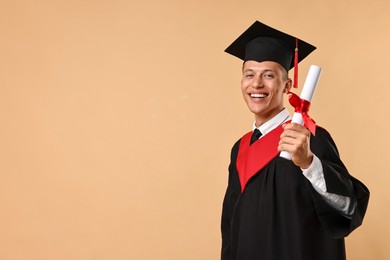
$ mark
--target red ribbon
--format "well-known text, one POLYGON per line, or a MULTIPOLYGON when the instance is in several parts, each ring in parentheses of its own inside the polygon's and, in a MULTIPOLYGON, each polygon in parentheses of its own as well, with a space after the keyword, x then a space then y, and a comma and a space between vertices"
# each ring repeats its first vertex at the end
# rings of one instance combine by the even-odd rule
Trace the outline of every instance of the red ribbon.
POLYGON ((309 109, 311 104, 309 101, 302 99, 297 95, 295 93, 288 91, 289 97, 289 101, 291 105, 295 108, 295 112, 299 113, 303 116, 304 126, 308 128, 311 133, 315 136, 316 128, 316 123, 308 114, 309 109))

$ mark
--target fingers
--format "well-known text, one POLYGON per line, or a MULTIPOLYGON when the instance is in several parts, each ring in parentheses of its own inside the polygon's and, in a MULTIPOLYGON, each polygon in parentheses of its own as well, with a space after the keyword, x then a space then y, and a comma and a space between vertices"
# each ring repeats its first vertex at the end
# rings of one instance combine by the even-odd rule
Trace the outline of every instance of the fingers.
POLYGON ((281 136, 280 145, 284 145, 288 146, 295 145, 299 145, 307 142, 307 140, 310 136, 310 132, 304 127, 300 125, 293 123, 289 123, 291 124, 287 124, 283 125, 284 131, 281 136))
POLYGON ((312 154, 310 148, 310 131, 303 126, 294 123, 291 123, 283 125, 284 131, 281 136, 278 148, 279 151, 286 151, 290 153, 293 161, 296 165, 302 168, 308 167, 312 160, 312 154))
POLYGON ((310 136, 310 131, 305 127, 295 123, 288 123, 283 125, 284 131, 285 132, 287 132, 291 134, 294 132, 295 133, 299 133, 303 134, 307 136, 310 136))

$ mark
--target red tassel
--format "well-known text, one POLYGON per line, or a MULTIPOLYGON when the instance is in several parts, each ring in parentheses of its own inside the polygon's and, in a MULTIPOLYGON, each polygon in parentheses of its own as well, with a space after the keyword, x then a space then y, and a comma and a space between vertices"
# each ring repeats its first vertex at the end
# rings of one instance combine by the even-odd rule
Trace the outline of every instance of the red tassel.
POLYGON ((296 88, 298 87, 298 40, 296 37, 296 44, 294 56, 294 80, 293 87, 296 88))

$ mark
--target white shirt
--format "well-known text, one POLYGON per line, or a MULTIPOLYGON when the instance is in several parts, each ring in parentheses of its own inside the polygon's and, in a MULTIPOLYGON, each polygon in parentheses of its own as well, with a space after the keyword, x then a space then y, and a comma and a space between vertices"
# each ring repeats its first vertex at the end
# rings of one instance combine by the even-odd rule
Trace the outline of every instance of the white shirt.
MULTIPOLYGON (((351 199, 348 197, 335 194, 327 192, 326 183, 323 172, 322 164, 319 158, 315 155, 313 155, 313 160, 310 166, 306 169, 301 169, 303 174, 310 182, 315 190, 333 207, 340 211, 347 216, 351 215, 354 211, 354 206, 351 205, 351 199)), ((287 109, 283 109, 281 112, 274 117, 257 128, 262 134, 261 138, 268 133, 280 125, 287 121, 291 119, 289 113, 287 109)), ((253 130, 256 129, 256 122, 253 125, 253 130)))

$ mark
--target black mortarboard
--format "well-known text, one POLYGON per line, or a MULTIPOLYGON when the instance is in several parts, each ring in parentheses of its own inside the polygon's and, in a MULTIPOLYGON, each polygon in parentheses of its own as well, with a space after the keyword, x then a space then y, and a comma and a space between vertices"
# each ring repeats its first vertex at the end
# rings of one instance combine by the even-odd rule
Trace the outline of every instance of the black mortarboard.
POLYGON ((297 38, 270 27, 258 21, 256 21, 224 51, 245 61, 250 60, 254 60, 259 62, 266 61, 273 61, 278 63, 284 67, 288 72, 296 64, 305 58, 313 51, 317 48, 314 46, 297 38), (295 50, 298 46, 299 51, 298 56, 295 61, 293 60, 295 50))

